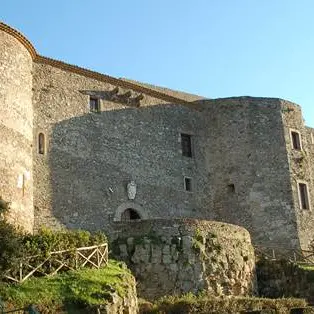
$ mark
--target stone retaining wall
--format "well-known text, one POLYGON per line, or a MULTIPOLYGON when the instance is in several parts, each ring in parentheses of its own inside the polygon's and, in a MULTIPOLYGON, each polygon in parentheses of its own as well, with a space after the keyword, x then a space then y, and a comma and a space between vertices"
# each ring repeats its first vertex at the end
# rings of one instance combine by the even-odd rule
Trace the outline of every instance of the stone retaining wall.
POLYGON ((138 296, 151 300, 166 295, 178 295, 190 292, 196 293, 202 290, 206 290, 213 295, 249 295, 254 293, 255 287, 254 253, 249 234, 244 228, 228 224, 216 222, 187 219, 175 219, 171 220, 149 220, 137 222, 116 223, 116 232, 111 237, 111 250, 115 258, 125 261, 133 272, 138 282, 138 296))

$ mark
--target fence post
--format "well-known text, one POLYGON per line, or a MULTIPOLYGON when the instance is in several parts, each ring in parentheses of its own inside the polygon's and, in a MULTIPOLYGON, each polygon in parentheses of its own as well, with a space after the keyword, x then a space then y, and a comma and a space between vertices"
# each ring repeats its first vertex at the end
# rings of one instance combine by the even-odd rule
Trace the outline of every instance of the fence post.
POLYGON ((78 267, 78 252, 76 248, 75 253, 75 268, 77 271, 78 267))
POLYGON ((23 278, 23 264, 24 263, 20 262, 19 267, 19 281, 22 282, 23 278))
POLYGON ((275 252, 274 248, 273 250, 272 248, 272 254, 274 261, 276 259, 275 252))
POLYGON ((100 263, 99 252, 100 246, 98 246, 97 249, 97 262, 98 270, 100 267, 100 263))

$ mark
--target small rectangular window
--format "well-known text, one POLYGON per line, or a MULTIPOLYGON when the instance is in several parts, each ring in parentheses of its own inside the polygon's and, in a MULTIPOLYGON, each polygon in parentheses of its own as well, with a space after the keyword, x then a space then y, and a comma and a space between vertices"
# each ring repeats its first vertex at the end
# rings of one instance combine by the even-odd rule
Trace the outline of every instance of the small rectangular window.
POLYGON ((235 193, 235 185, 233 184, 228 184, 228 192, 233 193, 235 193))
POLYGON ((184 180, 184 186, 186 191, 192 191, 192 179, 187 177, 185 177, 184 180))
POLYGON ((291 135, 293 148, 297 150, 301 150, 301 143, 300 134, 298 132, 292 131, 291 130, 291 135))
POLYGON ((301 209, 308 210, 310 209, 309 203, 308 192, 307 185, 303 183, 299 183, 298 185, 299 189, 299 196, 301 209))
POLYGON ((94 97, 90 97, 89 101, 90 109, 91 112, 100 112, 100 102, 98 98, 94 97))
POLYGON ((187 134, 181 133, 181 143, 182 155, 188 157, 192 157, 192 146, 191 135, 187 134))

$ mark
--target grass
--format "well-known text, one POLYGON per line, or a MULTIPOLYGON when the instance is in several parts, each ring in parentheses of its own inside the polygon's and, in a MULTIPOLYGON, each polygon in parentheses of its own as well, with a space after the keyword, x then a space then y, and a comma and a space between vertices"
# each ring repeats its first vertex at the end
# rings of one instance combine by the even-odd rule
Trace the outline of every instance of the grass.
POLYGON ((100 269, 85 269, 77 271, 71 271, 53 276, 49 277, 33 278, 21 284, 0 284, 0 296, 7 306, 18 308, 24 307, 30 304, 39 304, 46 307, 53 308, 68 304, 77 304, 85 306, 91 306, 105 304, 110 301, 114 292, 123 297, 126 293, 126 291, 133 279, 131 274, 124 264, 110 259, 108 266, 100 269))
POLYGON ((231 313, 236 314, 245 311, 259 310, 266 309, 272 313, 284 314, 289 313, 292 308, 306 307, 306 300, 293 298, 273 299, 249 297, 222 297, 220 298, 203 295, 197 296, 190 293, 184 296, 176 297, 172 296, 163 298, 157 301, 153 305, 146 302, 140 302, 140 314, 147 314, 206 314, 212 313, 221 314, 229 314, 231 313))

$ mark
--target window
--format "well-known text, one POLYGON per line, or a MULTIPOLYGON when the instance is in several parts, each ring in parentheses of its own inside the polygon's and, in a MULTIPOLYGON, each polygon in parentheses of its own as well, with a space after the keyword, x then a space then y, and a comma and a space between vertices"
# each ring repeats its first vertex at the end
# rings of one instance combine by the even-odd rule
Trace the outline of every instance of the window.
POLYGON ((181 133, 181 141, 182 155, 188 157, 192 157, 192 146, 191 135, 187 134, 181 133))
POLYGON ((291 131, 291 135, 292 143, 293 148, 297 150, 301 150, 301 141, 299 132, 293 131, 291 131))
POLYGON ((38 138, 38 153, 41 154, 45 154, 45 135, 43 133, 39 133, 38 138))
POLYGON ((184 180, 184 187, 186 191, 190 191, 191 193, 192 189, 192 179, 187 177, 185 177, 184 180))
POLYGON ((298 183, 299 193, 299 197, 300 205, 301 209, 308 210, 310 209, 308 194, 308 192, 307 185, 304 183, 298 183))
POLYGON ((94 97, 90 97, 89 101, 90 109, 91 112, 100 112, 100 102, 98 98, 94 97))
POLYGON ((228 192, 233 193, 235 193, 235 185, 233 184, 228 184, 228 192))

